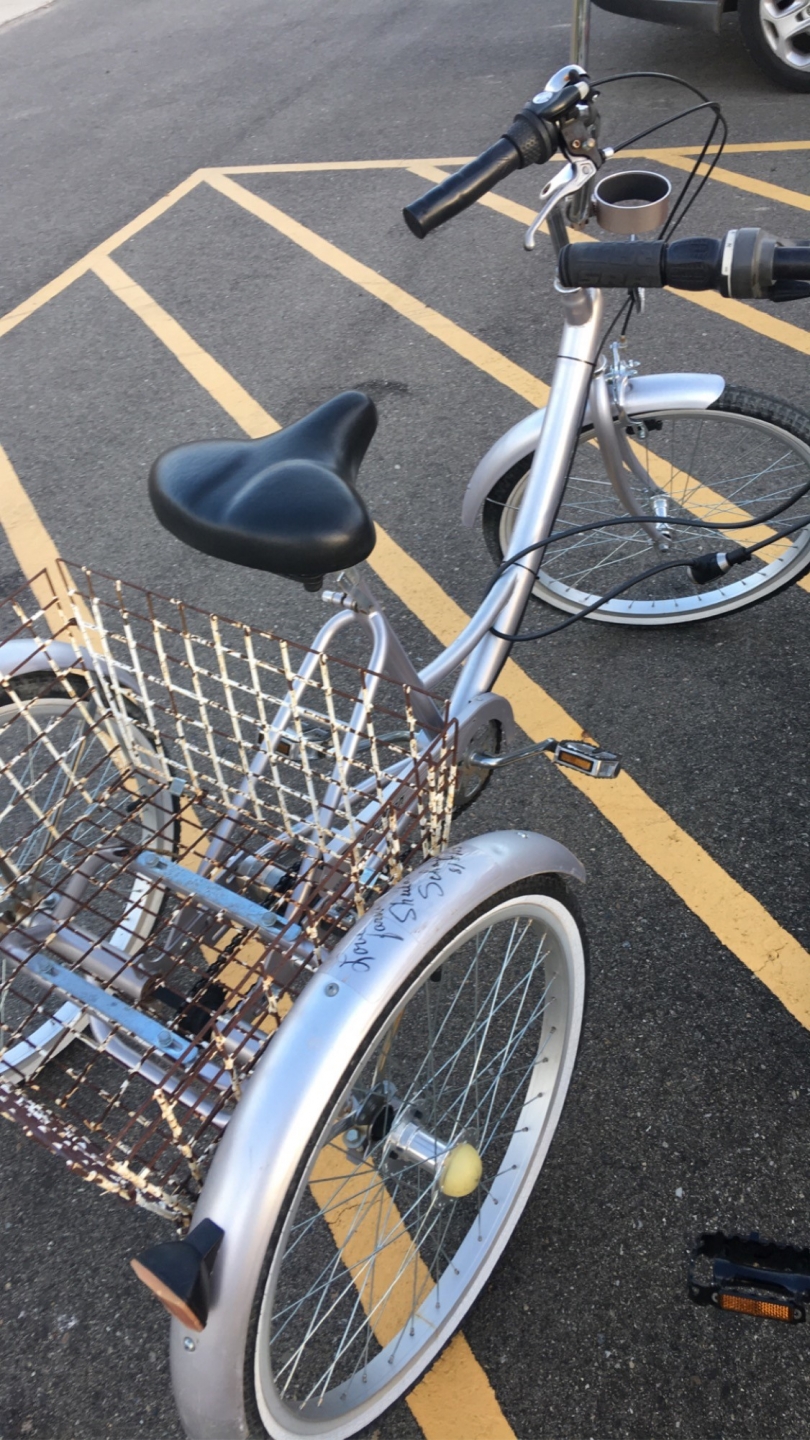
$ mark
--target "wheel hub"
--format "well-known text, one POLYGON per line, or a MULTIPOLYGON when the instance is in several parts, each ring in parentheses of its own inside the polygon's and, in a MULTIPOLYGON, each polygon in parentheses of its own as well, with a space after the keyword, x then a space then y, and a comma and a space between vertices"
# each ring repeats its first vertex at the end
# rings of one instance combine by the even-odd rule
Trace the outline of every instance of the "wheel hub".
POLYGON ((421 1124, 422 1113, 412 1106, 398 1104, 392 1087, 385 1085, 378 1087, 358 1106, 353 1121, 345 1132, 346 1149, 360 1161, 374 1142, 385 1140, 382 1162, 382 1170, 389 1160, 418 1166, 433 1176, 436 1191, 447 1198, 458 1199, 473 1193, 480 1182, 483 1171, 483 1162, 475 1146, 462 1136, 446 1143, 421 1124))

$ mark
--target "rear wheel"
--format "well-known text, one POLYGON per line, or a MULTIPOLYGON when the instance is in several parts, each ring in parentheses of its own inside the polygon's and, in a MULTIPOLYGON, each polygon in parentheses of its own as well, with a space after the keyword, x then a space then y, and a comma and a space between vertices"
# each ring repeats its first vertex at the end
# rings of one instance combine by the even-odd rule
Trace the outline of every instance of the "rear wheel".
POLYGON ((805 0, 738 0, 740 30, 745 44, 755 62, 773 79, 782 86, 797 91, 810 91, 810 9, 805 0))
MULTIPOLYGON (((649 515, 652 524, 672 517, 697 518, 713 527, 700 531, 673 525, 660 551, 642 526, 600 527, 548 547, 532 593, 555 608, 574 614, 658 562, 728 549, 764 538, 779 526, 810 513, 810 494, 803 497, 769 524, 744 530, 724 529, 724 523, 754 518, 778 505, 810 479, 810 417, 790 405, 734 387, 727 387, 720 399, 706 410, 666 410, 632 417, 627 441, 653 485, 628 472, 627 481, 636 513, 649 515)), ((810 524, 789 538, 774 543, 709 585, 696 587, 685 567, 663 571, 604 604, 591 618, 612 624, 670 625, 717 617, 775 595, 810 570, 810 524)), ((558 531, 624 513, 606 471, 591 427, 581 433, 554 528, 558 531)), ((509 546, 532 458, 530 454, 498 481, 485 501, 483 516, 485 539, 498 564, 509 546)))
POLYGON ((66 921, 85 889, 93 892, 93 903, 82 906, 82 923, 132 958, 139 952, 153 928, 164 894, 159 888, 122 870, 119 856, 125 848, 151 849, 168 856, 173 852, 175 823, 165 764, 145 730, 143 716, 128 702, 126 719, 100 716, 92 689, 81 675, 59 678, 49 671, 26 674, 0 688, 0 878, 9 900, 46 908, 66 921), (87 876, 84 887, 77 883, 83 873, 87 876), (133 768, 133 756, 143 768, 133 768))
POLYGON ((451 1337, 481 1289, 524 1209, 558 1123, 572 1074, 580 1037, 586 982, 584 937, 574 905, 557 877, 538 876, 502 891, 477 908, 416 963, 398 998, 364 1037, 320 1123, 281 1210, 256 1294, 249 1336, 247 1409, 255 1432, 283 1440, 304 1436, 338 1440, 354 1435, 409 1389, 451 1337))

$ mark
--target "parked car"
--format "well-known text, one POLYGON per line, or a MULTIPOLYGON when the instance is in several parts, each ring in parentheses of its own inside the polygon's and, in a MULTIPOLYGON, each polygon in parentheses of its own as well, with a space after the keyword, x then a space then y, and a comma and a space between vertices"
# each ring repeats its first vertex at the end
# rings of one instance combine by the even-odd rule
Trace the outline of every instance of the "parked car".
POLYGON ((794 90, 810 92, 810 4, 805 0, 593 0, 602 10, 657 22, 718 30, 724 10, 737 10, 742 37, 751 55, 764 71, 780 84, 794 90))

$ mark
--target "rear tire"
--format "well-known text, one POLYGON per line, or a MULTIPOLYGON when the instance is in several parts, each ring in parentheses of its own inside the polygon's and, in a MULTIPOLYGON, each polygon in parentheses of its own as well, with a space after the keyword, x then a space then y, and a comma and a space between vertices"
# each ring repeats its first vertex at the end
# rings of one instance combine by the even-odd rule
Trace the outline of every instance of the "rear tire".
POLYGON ((578 1051, 586 989, 586 947, 576 905, 557 876, 541 875, 508 887, 472 910, 416 963, 392 1003, 363 1036, 317 1126, 282 1206, 255 1295, 245 1358, 245 1402, 252 1435, 282 1440, 349 1440, 411 1389, 455 1332, 489 1276, 529 1199, 561 1114, 578 1051), (438 1188, 439 1174, 395 1148, 403 1115, 418 1117, 418 1127, 442 1145, 474 1147, 484 1164, 481 1183, 456 1200, 438 1188))
MULTIPOLYGON (((150 849, 168 857, 175 852, 177 837, 173 803, 167 786, 155 785, 136 772, 122 785, 117 777, 127 768, 127 751, 143 755, 156 775, 165 769, 165 762, 147 728, 145 716, 132 701, 123 700, 127 718, 100 717, 92 689, 82 674, 61 678, 48 671, 27 673, 0 685, 0 872, 9 884, 22 873, 38 898, 64 897, 76 869, 94 847, 115 842, 137 849, 150 849)), ((82 908, 83 921, 134 960, 154 928, 165 895, 160 888, 135 876, 106 885, 108 876, 119 872, 120 862, 111 859, 93 872, 94 903, 82 908)))
POLYGON ((742 38, 752 58, 763 71, 779 85, 795 91, 810 92, 810 17, 800 21, 795 31, 791 33, 791 17, 806 8, 796 0, 738 0, 739 21, 742 38))

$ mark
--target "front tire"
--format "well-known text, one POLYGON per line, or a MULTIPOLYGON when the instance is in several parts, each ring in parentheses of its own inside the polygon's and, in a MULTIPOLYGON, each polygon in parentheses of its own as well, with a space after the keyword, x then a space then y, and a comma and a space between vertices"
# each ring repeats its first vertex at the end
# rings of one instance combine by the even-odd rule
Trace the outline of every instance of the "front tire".
MULTIPOLYGON (((601 527, 548 547, 533 592, 538 599, 563 612, 576 613, 659 561, 728 549, 760 539, 768 533, 764 526, 741 530, 723 529, 723 523, 763 514, 810 480, 810 417, 793 406, 730 385, 707 410, 664 410, 631 417, 634 452, 657 486, 652 496, 634 475, 627 475, 635 510, 656 519, 652 503, 664 501, 668 515, 702 520, 712 525, 711 531, 672 526, 666 552, 659 553, 642 527, 601 527)), ((608 601, 589 618, 607 623, 662 626, 715 618, 772 597, 810 571, 810 524, 785 541, 778 542, 708 586, 696 587, 685 568, 668 570, 608 601)), ((555 525, 557 531, 624 513, 608 477, 591 427, 582 429, 555 525)), ((495 483, 483 507, 483 526, 486 543, 498 565, 507 551, 532 458, 529 454, 495 483)), ((807 495, 771 522, 771 530, 807 513, 807 495)))
POLYGON ((761 69, 780 85, 791 90, 803 92, 810 92, 810 20, 804 0, 738 0, 739 22, 743 40, 751 56, 761 69))
POLYGON ((472 910, 415 964, 398 994, 361 1040, 323 1114, 280 1211, 254 1301, 245 1366, 247 1410, 253 1434, 280 1440, 348 1440, 411 1388, 454 1333, 486 1281, 529 1199, 562 1111, 579 1044, 586 987, 586 944, 576 908, 561 880, 544 874, 511 886, 472 910), (440 1192, 437 1171, 397 1149, 404 1115, 443 1147, 472 1146, 484 1163, 481 1184, 460 1199, 440 1192))

